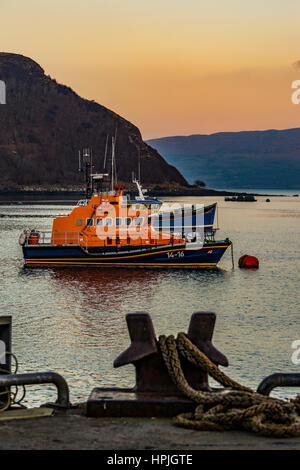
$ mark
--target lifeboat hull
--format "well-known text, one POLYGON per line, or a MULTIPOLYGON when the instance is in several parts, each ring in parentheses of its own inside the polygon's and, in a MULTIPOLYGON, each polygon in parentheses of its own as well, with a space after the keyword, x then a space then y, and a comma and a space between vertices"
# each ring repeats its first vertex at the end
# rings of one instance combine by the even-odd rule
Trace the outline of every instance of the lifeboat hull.
POLYGON ((149 248, 135 246, 130 248, 125 246, 118 249, 114 247, 109 248, 91 247, 88 250, 79 245, 37 245, 23 246, 23 253, 25 261, 25 265, 29 267, 58 266, 83 266, 106 267, 134 267, 157 268, 215 268, 231 242, 227 241, 206 243, 200 248, 194 247, 193 244, 181 245, 167 245, 149 248))

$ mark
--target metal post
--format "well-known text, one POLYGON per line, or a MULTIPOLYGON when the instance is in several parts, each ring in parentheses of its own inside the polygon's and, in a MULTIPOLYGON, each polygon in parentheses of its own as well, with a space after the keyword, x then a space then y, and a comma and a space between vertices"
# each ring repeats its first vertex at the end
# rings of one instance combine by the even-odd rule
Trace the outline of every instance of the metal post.
MULTIPOLYGON (((10 316, 0 316, 0 343, 1 347, 0 368, 6 371, 6 373, 11 373, 11 359, 9 354, 6 353, 11 352, 11 337, 12 317, 10 316)), ((0 372, 0 374, 4 372, 0 372)))
POLYGON ((43 372, 41 373, 15 374, 11 374, 0 376, 0 387, 4 387, 24 385, 42 384, 51 383, 55 385, 57 389, 58 397, 55 405, 64 408, 70 407, 69 398, 69 390, 68 385, 64 378, 60 375, 54 372, 43 372))
POLYGON ((174 212, 170 212, 170 233, 173 234, 174 232, 174 212))
MULTIPOLYGON (((88 399, 87 408, 87 416, 94 417, 118 417, 122 416, 141 417, 171 417, 179 413, 192 412, 195 408, 195 403, 184 395, 173 382, 169 374, 157 341, 151 317, 147 313, 137 312, 126 316, 131 343, 129 347, 114 360, 114 367, 119 367, 128 364, 134 364, 136 371, 136 384, 134 388, 127 389, 121 388, 95 388, 88 399)), ((211 360, 214 364, 228 366, 228 359, 213 346, 212 339, 216 316, 211 312, 196 312, 191 318, 187 335, 191 342, 211 360)), ((208 373, 181 357, 181 366, 187 381, 194 389, 208 392, 212 390, 208 383, 208 373)))
MULTIPOLYGON (((0 319, 0 376, 11 373, 11 356, 10 354, 12 346, 11 347, 12 340, 11 336, 12 336, 11 330, 12 330, 12 316, 1 316, 0 319)), ((9 387, 0 387, 0 393, 7 391, 7 394, 1 395, 1 401, 6 402, 8 395, 10 391, 9 387)))
POLYGON ((300 387, 300 373, 275 373, 265 378, 259 385, 257 389, 257 392, 263 395, 269 395, 272 390, 277 387, 300 387))

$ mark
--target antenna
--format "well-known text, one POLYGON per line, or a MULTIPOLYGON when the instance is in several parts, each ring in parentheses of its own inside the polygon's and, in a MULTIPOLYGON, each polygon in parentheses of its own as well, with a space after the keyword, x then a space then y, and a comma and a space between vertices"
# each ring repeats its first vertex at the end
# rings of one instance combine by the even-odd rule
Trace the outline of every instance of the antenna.
POLYGON ((115 150, 116 140, 117 132, 117 128, 116 126, 115 135, 116 136, 112 136, 112 148, 111 167, 111 192, 112 190, 113 192, 115 183, 117 183, 117 171, 116 167, 115 150))
POLYGON ((88 149, 88 151, 90 155, 90 178, 91 178, 93 167, 93 154, 92 149, 88 149))
POLYGON ((113 191, 114 185, 114 160, 115 146, 114 137, 112 137, 112 160, 111 177, 111 191, 113 191))
POLYGON ((105 171, 106 163, 107 156, 108 140, 108 135, 107 133, 106 139, 105 152, 104 157, 104 161, 103 168, 105 171))
POLYGON ((140 153, 140 149, 138 146, 138 179, 140 183, 141 181, 141 162, 140 153))
POLYGON ((117 184, 117 167, 116 163, 115 148, 117 139, 117 135, 118 127, 116 124, 115 134, 114 143, 114 161, 115 181, 117 184))

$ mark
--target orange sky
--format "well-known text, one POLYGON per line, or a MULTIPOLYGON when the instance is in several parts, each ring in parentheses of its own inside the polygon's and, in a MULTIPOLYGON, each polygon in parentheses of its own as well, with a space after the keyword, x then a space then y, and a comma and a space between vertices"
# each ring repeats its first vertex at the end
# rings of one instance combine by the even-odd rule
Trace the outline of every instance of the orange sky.
POLYGON ((299 0, 160 0, 48 0, 0 0, 1 18, 0 41, 2 51, 21 53, 34 59, 53 77, 72 88, 83 97, 95 100, 125 117, 139 127, 145 139, 170 135, 258 129, 300 127, 300 106, 291 103, 291 82, 300 78, 300 69, 291 65, 300 58, 300 4, 299 0))

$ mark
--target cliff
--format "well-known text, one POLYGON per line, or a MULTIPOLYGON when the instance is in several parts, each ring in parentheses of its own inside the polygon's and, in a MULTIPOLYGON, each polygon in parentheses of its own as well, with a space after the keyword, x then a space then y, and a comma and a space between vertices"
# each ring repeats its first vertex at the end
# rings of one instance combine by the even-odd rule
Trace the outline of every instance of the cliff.
POLYGON ((95 171, 102 170, 107 135, 114 136, 117 128, 116 156, 118 183, 130 183, 133 170, 137 174, 139 156, 141 161, 141 180, 146 187, 159 186, 169 189, 183 188, 188 184, 177 169, 166 163, 159 153, 144 142, 137 127, 107 108, 93 101, 89 101, 80 97, 70 87, 59 84, 53 79, 45 74, 43 69, 35 61, 21 55, 0 52, 0 79, 6 82, 6 104, 0 105, 0 170, 1 174, 0 189, 63 189, 79 188, 82 183, 82 177, 78 170, 78 150, 85 147, 93 148, 95 171))

